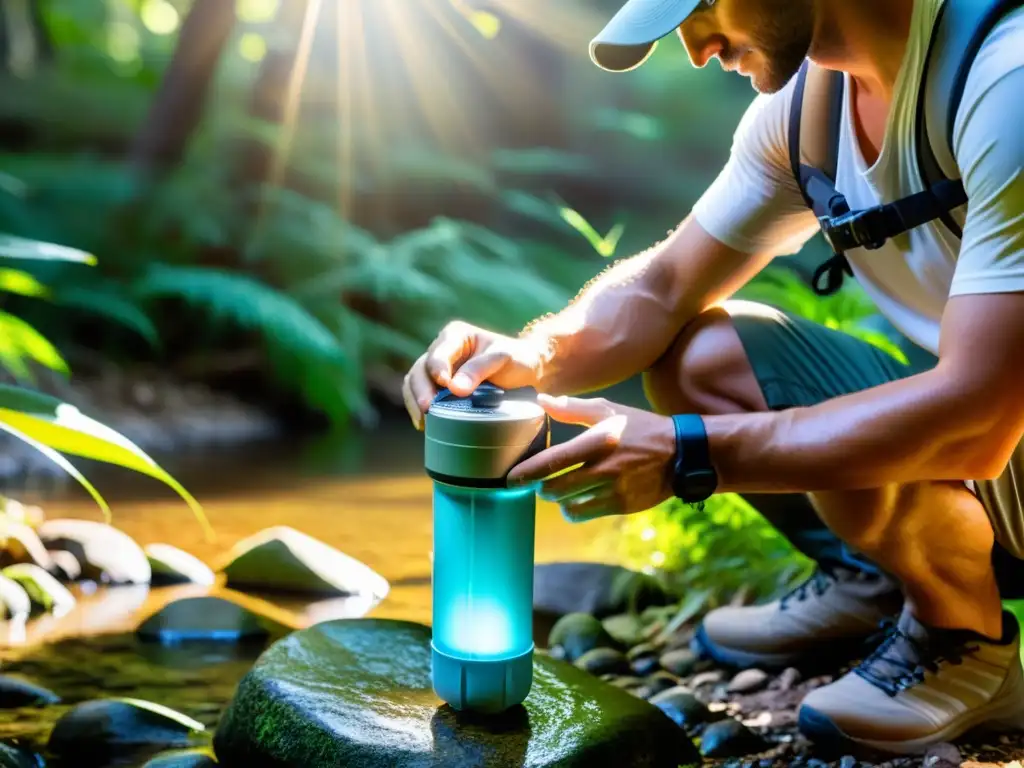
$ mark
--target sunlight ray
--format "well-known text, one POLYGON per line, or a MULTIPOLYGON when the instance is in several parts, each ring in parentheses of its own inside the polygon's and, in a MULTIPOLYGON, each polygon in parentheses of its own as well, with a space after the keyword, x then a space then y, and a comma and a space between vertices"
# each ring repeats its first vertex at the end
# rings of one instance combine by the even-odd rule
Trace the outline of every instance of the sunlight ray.
POLYGON ((417 39, 411 25, 403 23, 401 6, 409 0, 378 0, 384 3, 387 15, 394 22, 393 27, 399 49, 402 53, 401 59, 412 81, 412 89, 426 119, 444 148, 464 152, 471 152, 479 148, 480 142, 467 128, 466 122, 458 119, 460 112, 458 101, 452 91, 451 84, 430 54, 424 43, 417 39))

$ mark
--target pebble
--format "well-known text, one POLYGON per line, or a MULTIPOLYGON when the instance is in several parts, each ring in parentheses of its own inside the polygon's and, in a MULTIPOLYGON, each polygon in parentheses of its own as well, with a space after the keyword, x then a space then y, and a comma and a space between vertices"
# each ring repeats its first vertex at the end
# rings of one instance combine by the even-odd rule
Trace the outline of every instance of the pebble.
POLYGON ((652 695, 668 690, 679 685, 679 679, 667 672, 662 670, 646 677, 644 685, 652 690, 652 695))
POLYGON ((790 690, 795 685, 800 682, 801 676, 800 672, 796 668, 790 667, 782 671, 769 685, 770 689, 784 692, 790 690))
POLYGON ((657 656, 652 656, 641 657, 632 661, 630 666, 634 674, 644 677, 656 673, 660 668, 660 664, 657 656))
POLYGON ((733 677, 726 690, 731 693, 749 693, 761 689, 767 682, 769 678, 768 674, 762 670, 754 668, 741 671, 733 677))
POLYGON ((574 662, 576 666, 594 675, 613 674, 625 674, 629 672, 629 665, 624 654, 614 649, 599 647, 587 651, 574 662))
POLYGON ((566 661, 574 662, 587 652, 595 648, 614 648, 617 644, 604 628, 599 620, 589 614, 573 613, 562 616, 551 629, 548 641, 549 648, 559 644, 564 650, 566 661))
POLYGON ((658 650, 657 646, 651 643, 642 643, 629 649, 625 657, 631 662, 641 658, 658 655, 658 650))
POLYGON ((0 709, 6 709, 24 707, 41 707, 60 702, 60 697, 52 691, 24 680, 9 676, 0 676, 0 709))
POLYGON ((961 763, 961 755, 959 749, 955 745, 948 743, 940 743, 932 746, 928 749, 922 763, 923 768, 957 768, 961 763))
POLYGON ((632 676, 614 676, 614 679, 607 681, 613 686, 626 689, 638 687, 644 684, 644 679, 632 676))
POLYGON ((666 652, 660 658, 660 663, 663 668, 670 672, 679 676, 684 676, 690 673, 693 669, 697 661, 696 655, 688 648, 682 648, 666 652))
POLYGON ((630 647, 642 643, 644 639, 644 625, 639 616, 632 614, 618 614, 606 618, 601 622, 604 628, 617 642, 626 647, 630 647))
POLYGON ((769 746, 761 737, 751 731, 739 721, 732 718, 728 718, 709 724, 705 729, 701 737, 701 754, 706 757, 717 758, 739 757, 764 751, 769 746))
POLYGON ((857 764, 857 758, 851 755, 844 755, 841 759, 839 764, 839 768, 856 768, 857 764))
POLYGON ((697 688, 708 685, 712 685, 722 681, 725 675, 723 670, 715 669, 699 673, 692 678, 689 683, 692 688, 697 688))
POLYGON ((712 714, 704 704, 698 700, 688 688, 681 686, 676 687, 663 691, 650 698, 650 703, 660 709, 679 726, 688 729, 707 722, 712 718, 712 714))

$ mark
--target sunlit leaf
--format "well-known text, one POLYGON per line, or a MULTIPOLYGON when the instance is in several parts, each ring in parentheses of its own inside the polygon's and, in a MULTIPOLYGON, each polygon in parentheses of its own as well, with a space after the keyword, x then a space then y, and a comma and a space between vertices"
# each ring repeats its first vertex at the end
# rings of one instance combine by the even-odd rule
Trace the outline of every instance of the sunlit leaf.
POLYGON ((7 366, 21 378, 31 378, 23 360, 30 359, 54 371, 67 375, 69 371, 67 364, 54 346, 26 322, 15 316, 4 312, 0 312, 0 357, 7 366))
POLYGON ((192 731, 198 733, 204 732, 206 728, 203 724, 193 719, 182 713, 162 705, 149 701, 131 698, 119 698, 118 700, 163 716, 167 718, 175 721, 192 731))
POLYGON ((23 441, 41 453, 79 482, 82 486, 99 505, 107 522, 111 522, 111 512, 107 503, 92 484, 62 455, 52 448, 17 429, 5 420, 0 412, 0 429, 23 441))
POLYGON ((96 259, 93 255, 80 250, 61 245, 23 238, 10 235, 0 235, 0 257, 16 259, 49 260, 68 261, 96 265, 96 259))
POLYGON ((49 295, 49 289, 30 274, 19 270, 0 268, 0 290, 30 297, 45 297, 49 295))
MULTIPOLYGON (((35 401, 36 405, 28 412, 21 412, 7 408, 7 396, 12 388, 2 388, 0 392, 0 421, 45 445, 58 451, 116 465, 147 475, 164 483, 177 492, 193 511, 211 541, 214 535, 198 502, 172 477, 141 449, 121 434, 85 415, 72 405, 60 402, 53 411, 41 411, 38 406, 44 401, 35 401)), ((21 404, 26 402, 24 394, 16 389, 12 401, 21 404)))
POLYGON ((585 218, 577 211, 564 205, 560 210, 561 216, 567 223, 584 236, 594 249, 602 256, 607 258, 613 255, 624 228, 622 224, 618 224, 605 236, 601 236, 585 218))

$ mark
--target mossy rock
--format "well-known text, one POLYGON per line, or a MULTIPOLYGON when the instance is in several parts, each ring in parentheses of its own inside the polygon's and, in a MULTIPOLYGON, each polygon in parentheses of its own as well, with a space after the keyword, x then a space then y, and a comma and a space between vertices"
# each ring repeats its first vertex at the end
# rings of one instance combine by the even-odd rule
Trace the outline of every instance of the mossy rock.
POLYGON ((693 743, 659 709, 564 662, 535 654, 533 688, 524 703, 499 716, 482 717, 460 714, 438 699, 432 689, 430 674, 430 628, 419 624, 390 620, 358 619, 326 622, 288 636, 267 650, 242 682, 220 722, 213 746, 221 764, 262 768, 439 768, 448 766, 502 768, 579 768, 605 764, 625 768, 669 768, 701 762, 693 743))

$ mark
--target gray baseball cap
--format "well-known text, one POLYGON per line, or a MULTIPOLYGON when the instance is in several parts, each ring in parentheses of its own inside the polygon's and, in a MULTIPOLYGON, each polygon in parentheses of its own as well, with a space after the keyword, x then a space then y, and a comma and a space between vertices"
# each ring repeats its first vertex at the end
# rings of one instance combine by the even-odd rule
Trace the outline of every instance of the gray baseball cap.
POLYGON ((597 66, 608 71, 621 72, 636 68, 650 56, 659 40, 676 30, 705 0, 628 0, 599 34, 590 42, 590 57, 597 66))

